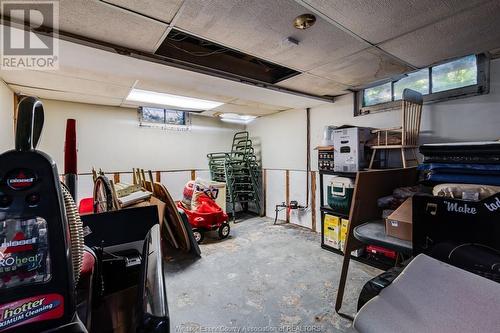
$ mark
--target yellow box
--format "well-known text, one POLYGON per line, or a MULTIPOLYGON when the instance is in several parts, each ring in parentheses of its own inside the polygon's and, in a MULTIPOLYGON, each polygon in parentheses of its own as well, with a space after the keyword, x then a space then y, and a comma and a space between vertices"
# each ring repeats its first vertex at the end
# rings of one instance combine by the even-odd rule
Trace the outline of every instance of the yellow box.
POLYGON ((333 248, 340 249, 340 236, 341 220, 339 217, 327 214, 325 214, 324 219, 323 228, 324 228, 323 232, 324 236, 324 244, 333 248))
POLYGON ((340 250, 342 250, 344 252, 345 243, 347 238, 348 228, 349 220, 345 219, 341 219, 340 236, 340 250))

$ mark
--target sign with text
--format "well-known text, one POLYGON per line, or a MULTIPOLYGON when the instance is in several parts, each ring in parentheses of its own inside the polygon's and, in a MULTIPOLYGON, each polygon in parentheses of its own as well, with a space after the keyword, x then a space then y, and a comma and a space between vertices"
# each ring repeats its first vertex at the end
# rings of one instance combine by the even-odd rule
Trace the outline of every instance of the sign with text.
POLYGON ((58 70, 58 64, 59 42, 57 36, 59 17, 59 1, 10 1, 6 0, 1 2, 2 16, 1 32, 2 40, 0 44, 1 50, 1 57, 0 68, 3 70, 58 70))

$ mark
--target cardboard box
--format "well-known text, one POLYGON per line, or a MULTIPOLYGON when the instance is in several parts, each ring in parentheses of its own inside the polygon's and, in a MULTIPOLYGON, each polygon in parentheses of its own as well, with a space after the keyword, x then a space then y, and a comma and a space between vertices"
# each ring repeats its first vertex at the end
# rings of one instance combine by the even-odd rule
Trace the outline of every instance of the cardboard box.
POLYGON ((387 217, 386 222, 386 235, 409 241, 412 241, 412 198, 409 198, 391 214, 387 217))
POLYGON ((323 229, 324 240, 324 244, 333 248, 340 249, 340 235, 341 221, 340 217, 334 216, 329 214, 325 214, 324 218, 323 229))
POLYGON ((344 253, 345 245, 345 244, 347 237, 348 228, 349 220, 345 219, 341 219, 340 236, 340 248, 344 253))
POLYGON ((226 193, 227 189, 226 187, 226 183, 222 182, 219 182, 211 181, 210 184, 211 189, 212 187, 218 189, 218 193, 216 198, 215 201, 218 206, 225 212, 226 212, 226 193))
POLYGON ((334 171, 339 172, 356 172, 364 168, 366 164, 365 157, 365 149, 364 151, 365 143, 371 138, 371 130, 367 128, 357 127, 352 127, 348 128, 343 128, 334 130, 333 138, 334 136, 334 171))

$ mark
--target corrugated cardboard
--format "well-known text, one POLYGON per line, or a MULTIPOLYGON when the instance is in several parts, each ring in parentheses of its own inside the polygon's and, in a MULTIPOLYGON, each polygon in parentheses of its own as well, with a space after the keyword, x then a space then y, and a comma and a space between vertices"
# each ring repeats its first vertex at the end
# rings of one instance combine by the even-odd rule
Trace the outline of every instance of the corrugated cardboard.
POLYGON ((409 198, 391 214, 387 217, 386 222, 386 235, 409 241, 413 240, 412 239, 412 198, 409 198))

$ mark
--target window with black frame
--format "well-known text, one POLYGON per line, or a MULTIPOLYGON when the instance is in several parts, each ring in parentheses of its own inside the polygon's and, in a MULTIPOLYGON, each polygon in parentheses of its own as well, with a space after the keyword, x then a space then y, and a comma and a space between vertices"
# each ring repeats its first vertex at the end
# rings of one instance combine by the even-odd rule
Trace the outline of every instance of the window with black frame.
POLYGON ((364 88, 356 93, 356 98, 355 115, 361 115, 379 111, 387 110, 399 107, 403 91, 406 87, 424 94, 424 103, 434 102, 483 94, 489 92, 489 59, 483 54, 478 55, 470 55, 442 63, 406 74, 396 79, 388 81, 364 88))
POLYGON ((171 128, 176 127, 187 127, 187 119, 186 112, 182 111, 168 109, 148 107, 139 107, 138 112, 139 122, 140 126, 151 127, 171 128))

